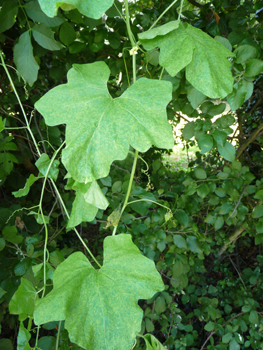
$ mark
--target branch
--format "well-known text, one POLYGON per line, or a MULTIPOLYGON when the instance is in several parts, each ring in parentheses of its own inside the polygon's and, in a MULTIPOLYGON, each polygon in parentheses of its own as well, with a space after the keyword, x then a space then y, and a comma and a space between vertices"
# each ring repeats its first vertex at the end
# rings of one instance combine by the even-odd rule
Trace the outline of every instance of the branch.
POLYGON ((228 247, 228 246, 234 242, 235 242, 245 229, 241 224, 240 228, 239 226, 230 237, 229 240, 229 242, 224 244, 220 249, 218 253, 218 258, 220 258, 225 251, 228 247))
POLYGON ((203 6, 203 5, 199 3, 194 0, 187 0, 188 2, 195 6, 199 8, 202 8, 203 6))
POLYGON ((263 129, 263 123, 258 126, 258 127, 247 140, 239 149, 237 153, 237 154, 236 158, 238 159, 242 154, 247 147, 260 135, 258 135, 263 129))

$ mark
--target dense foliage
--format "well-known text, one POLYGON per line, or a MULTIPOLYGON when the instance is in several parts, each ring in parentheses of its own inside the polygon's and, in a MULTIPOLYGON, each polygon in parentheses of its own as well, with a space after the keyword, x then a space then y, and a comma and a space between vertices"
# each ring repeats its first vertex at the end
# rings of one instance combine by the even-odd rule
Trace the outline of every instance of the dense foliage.
POLYGON ((201 349, 216 350, 263 349, 262 291, 263 287, 263 221, 262 138, 263 2, 256 0, 168 1, 69 0, 59 3, 55 0, 0 0, 0 43, 1 47, 0 116, 0 350, 54 349, 123 350, 201 349), (180 143, 188 150, 197 145, 199 150, 186 168, 175 170, 164 154, 170 154, 174 145, 173 136, 184 120, 180 143))

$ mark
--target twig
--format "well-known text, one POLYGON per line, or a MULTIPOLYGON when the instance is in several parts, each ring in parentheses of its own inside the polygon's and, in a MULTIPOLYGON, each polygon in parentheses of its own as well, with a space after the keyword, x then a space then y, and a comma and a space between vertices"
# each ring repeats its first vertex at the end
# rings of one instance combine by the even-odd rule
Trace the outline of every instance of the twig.
POLYGON ((234 213, 238 207, 242 198, 247 187, 247 185, 243 190, 243 191, 240 196, 238 201, 233 211, 229 216, 228 219, 234 215, 234 213))

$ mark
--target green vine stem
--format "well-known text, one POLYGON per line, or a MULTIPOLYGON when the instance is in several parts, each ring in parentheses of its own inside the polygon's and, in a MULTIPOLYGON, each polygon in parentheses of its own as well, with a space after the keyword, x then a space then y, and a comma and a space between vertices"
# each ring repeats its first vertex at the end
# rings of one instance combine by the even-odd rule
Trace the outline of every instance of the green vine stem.
POLYGON ((157 205, 162 207, 166 209, 170 212, 171 212, 171 209, 168 207, 155 201, 148 199, 141 199, 133 201, 127 203, 127 205, 128 205, 138 202, 144 201, 151 202, 157 204, 157 205))
POLYGON ((41 193, 39 204, 39 209, 41 214, 42 220, 44 224, 45 230, 45 241, 44 246, 43 265, 44 281, 44 285, 42 294, 42 298, 43 298, 45 294, 46 282, 46 272, 47 254, 47 250, 48 234, 48 230, 43 211, 42 207, 42 203, 45 190, 45 188, 48 177, 49 172, 55 159, 57 155, 65 144, 65 140, 60 146, 54 153, 49 164, 43 183, 41 193))
POLYGON ((27 129, 33 141, 36 148, 37 152, 40 157, 41 153, 38 146, 29 124, 27 117, 20 99, 14 84, 12 79, 10 75, 4 60, 2 52, 0 50, 0 55, 2 63, 2 65, 6 73, 11 85, 16 96, 17 100, 19 104, 23 115, 26 123, 27 129))
MULTIPOLYGON (((136 59, 137 49, 136 45, 130 25, 129 8, 128 4, 128 0, 125 0, 125 6, 126 24, 128 35, 133 47, 131 55, 132 55, 133 76, 133 83, 137 82, 136 81, 136 59)), ((124 211, 127 205, 131 190, 135 172, 138 158, 139 152, 136 150, 134 154, 134 158, 133 163, 131 174, 128 187, 125 198, 124 203, 121 210, 120 217, 124 211)), ((114 227, 114 229, 112 235, 115 235, 117 230, 118 225, 114 227)))
POLYGON ((61 322, 63 321, 59 321, 58 330, 58 331, 56 339, 56 345, 55 350, 58 350, 59 344, 60 333, 61 327, 61 322))
MULTIPOLYGON (((174 0, 162 13, 157 19, 151 26, 149 29, 150 31, 154 26, 155 28, 155 26, 164 15, 165 13, 169 11, 169 9, 179 0, 174 0)), ((183 2, 183 1, 184 0, 181 0, 181 6, 183 2)), ((180 19, 180 16, 179 17, 180 19)))
MULTIPOLYGON (((1 51, 0 50, 0 55, 2 63, 2 65, 7 75, 14 92, 18 101, 27 126, 26 127, 28 131, 29 132, 35 146, 39 157, 42 156, 35 138, 30 128, 30 126, 24 109, 19 96, 13 82, 6 65, 1 51)), ((50 179, 51 183, 60 202, 68 219, 70 217, 63 200, 53 179, 50 179)), ((91 252, 83 240, 78 232, 75 227, 73 229, 81 242, 90 255, 99 267, 101 267, 101 266, 91 252)))

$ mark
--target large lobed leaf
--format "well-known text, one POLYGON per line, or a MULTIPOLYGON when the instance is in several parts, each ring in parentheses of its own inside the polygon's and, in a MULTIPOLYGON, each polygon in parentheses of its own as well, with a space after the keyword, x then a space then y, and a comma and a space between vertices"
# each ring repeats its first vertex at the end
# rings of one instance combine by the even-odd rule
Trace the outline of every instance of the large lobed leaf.
POLYGON ((233 85, 233 78, 230 69, 231 65, 227 58, 235 55, 220 43, 212 38, 201 30, 185 23, 180 25, 175 29, 169 32, 164 31, 163 27, 168 25, 161 26, 144 33, 139 34, 139 39, 147 50, 151 50, 156 47, 160 47, 160 63, 167 71, 171 76, 175 76, 181 69, 186 68, 186 78, 194 87, 205 95, 213 98, 224 97, 232 91, 233 85))
POLYGON ((73 9, 75 6, 79 11, 81 13, 86 16, 91 18, 98 19, 112 6, 114 0, 77 0, 39 0, 39 3, 43 12, 50 17, 54 17, 57 13, 59 7, 64 4, 73 5, 73 9))
POLYGON ((171 125, 167 121, 166 106, 172 98, 172 86, 170 82, 143 78, 139 80, 126 90, 121 97, 114 99, 110 96, 107 87, 107 81, 111 71, 104 62, 96 62, 91 64, 74 65, 68 74, 68 84, 61 85, 51 90, 36 103, 36 108, 45 118, 47 125, 67 124, 66 133, 66 147, 62 153, 62 161, 72 177, 79 182, 90 182, 108 175, 111 163, 115 160, 122 160, 128 155, 129 145, 141 152, 145 152, 153 145, 162 148, 172 148, 174 143, 171 125))
POLYGON ((103 267, 99 270, 95 270, 84 255, 80 252, 75 253, 58 266, 53 277, 54 289, 44 298, 37 302, 34 321, 38 325, 52 321, 65 320, 65 327, 69 332, 70 340, 85 349, 100 350, 113 350, 117 349, 128 350, 132 347, 137 333, 140 331, 143 312, 138 305, 138 299, 147 299, 151 297, 157 292, 164 289, 163 283, 152 261, 142 255, 138 248, 132 243, 131 236, 126 234, 107 237, 104 241, 104 260, 103 267))

